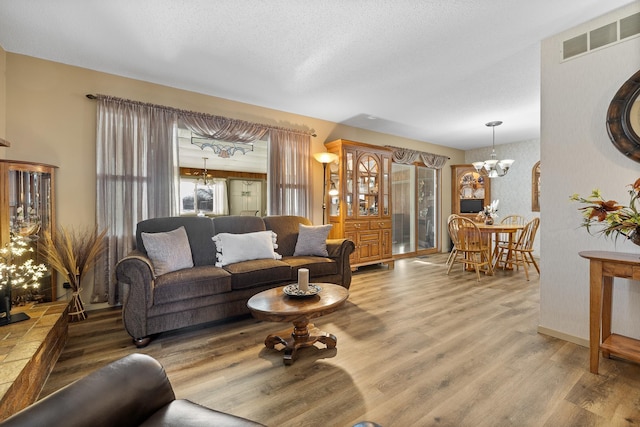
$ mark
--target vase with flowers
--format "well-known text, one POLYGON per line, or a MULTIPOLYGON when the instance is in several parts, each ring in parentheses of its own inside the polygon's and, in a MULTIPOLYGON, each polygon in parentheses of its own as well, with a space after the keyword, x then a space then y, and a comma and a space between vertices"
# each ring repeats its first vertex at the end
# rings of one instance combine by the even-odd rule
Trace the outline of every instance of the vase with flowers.
POLYGON ((596 233, 605 235, 607 237, 613 237, 614 241, 622 235, 636 245, 640 245, 640 214, 638 211, 637 203, 640 196, 640 177, 634 183, 628 185, 630 200, 628 206, 619 205, 617 201, 613 200, 605 200, 599 189, 594 189, 590 195, 586 197, 582 197, 577 194, 573 194, 569 199, 587 205, 578 209, 582 212, 583 218, 581 226, 585 227, 590 234, 594 234, 592 231, 594 226, 598 227, 596 233))
POLYGON ((481 220, 485 222, 486 225, 491 225, 495 222, 493 221, 499 216, 497 215, 499 200, 493 200, 490 205, 485 206, 483 210, 479 214, 481 220))
POLYGON ((12 296, 12 289, 23 288, 21 289, 36 288, 40 286, 40 280, 48 270, 44 264, 36 264, 33 258, 29 257, 29 253, 34 251, 29 239, 21 235, 11 233, 10 240, 0 251, 0 325, 4 325, 18 321, 26 320, 30 317, 22 312, 17 315, 11 316, 12 296))
POLYGON ((55 236, 45 231, 42 253, 51 267, 60 273, 62 277, 70 286, 72 293, 71 309, 69 315, 71 321, 79 321, 87 318, 81 296, 82 286, 82 280, 91 269, 105 248, 106 230, 99 232, 97 228, 90 230, 70 230, 60 226, 55 236))

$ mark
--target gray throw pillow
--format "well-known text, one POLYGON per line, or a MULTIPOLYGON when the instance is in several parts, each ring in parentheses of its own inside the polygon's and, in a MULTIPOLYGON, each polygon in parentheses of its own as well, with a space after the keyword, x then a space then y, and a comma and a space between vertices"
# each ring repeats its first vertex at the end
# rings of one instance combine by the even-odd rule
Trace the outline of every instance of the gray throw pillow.
POLYGON ((299 232, 293 256, 313 255, 314 256, 328 256, 326 245, 327 238, 332 226, 331 224, 315 226, 310 226, 299 224, 299 232))
POLYGON ((189 243, 185 228, 182 226, 177 229, 168 232, 148 233, 142 232, 141 235, 146 251, 153 265, 156 276, 182 269, 194 267, 189 243))

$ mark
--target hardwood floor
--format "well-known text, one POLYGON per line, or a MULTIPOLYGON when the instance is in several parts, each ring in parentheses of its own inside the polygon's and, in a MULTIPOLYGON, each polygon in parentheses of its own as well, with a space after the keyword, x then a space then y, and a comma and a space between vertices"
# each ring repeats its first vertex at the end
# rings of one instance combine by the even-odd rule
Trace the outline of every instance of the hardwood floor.
MULTIPOLYGON (((375 421, 383 426, 615 426, 640 425, 640 365, 621 360, 601 359, 599 376, 589 373, 589 349, 537 333, 539 306, 539 279, 534 270, 528 283, 523 272, 497 271, 494 277, 483 276, 478 284, 473 272, 462 272, 459 265, 447 277, 445 265, 446 255, 396 260, 395 269, 363 269, 354 275, 350 298, 342 309, 314 321, 319 328, 337 336, 337 349, 312 347, 301 350, 299 359, 291 366, 284 366, 281 353, 264 347, 264 339, 269 333, 281 330, 284 324, 257 321, 248 317, 231 322, 211 324, 162 334, 140 351, 155 357, 163 364, 179 398, 187 398, 202 405, 258 421, 270 426, 349 426, 361 420, 375 421)), ((122 327, 118 308, 91 312, 87 321, 70 325, 69 341, 45 386, 41 397, 108 363, 137 350, 122 327)))

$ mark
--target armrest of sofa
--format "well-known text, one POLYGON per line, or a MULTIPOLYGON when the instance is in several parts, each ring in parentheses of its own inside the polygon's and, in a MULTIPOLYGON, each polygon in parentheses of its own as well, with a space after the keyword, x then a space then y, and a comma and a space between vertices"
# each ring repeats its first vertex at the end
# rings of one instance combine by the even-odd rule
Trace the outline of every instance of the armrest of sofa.
POLYGON ((328 257, 334 259, 337 264, 339 273, 342 277, 342 286, 348 289, 350 286, 352 274, 350 263, 350 255, 355 250, 355 246, 354 242, 348 239, 340 238, 342 239, 327 239, 327 247, 328 257))
POLYGON ((117 263, 116 268, 116 277, 123 289, 123 305, 122 312, 123 322, 126 330, 134 339, 146 337, 148 334, 146 328, 146 318, 148 309, 153 305, 154 272, 152 264, 150 260, 145 254, 138 250, 134 250, 124 258, 117 263))
POLYGON ((150 356, 134 353, 107 365, 100 369, 57 391, 26 408, 1 423, 2 427, 31 426, 99 427, 104 426, 138 426, 163 407, 176 399, 171 385, 161 364, 150 356))

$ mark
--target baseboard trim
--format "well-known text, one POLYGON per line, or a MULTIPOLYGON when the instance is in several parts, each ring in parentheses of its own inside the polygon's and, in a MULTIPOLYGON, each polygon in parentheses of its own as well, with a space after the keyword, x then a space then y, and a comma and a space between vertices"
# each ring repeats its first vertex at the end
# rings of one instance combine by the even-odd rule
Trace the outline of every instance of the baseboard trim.
POLYGON ((581 346, 589 348, 589 340, 581 338, 564 333, 551 329, 540 326, 538 326, 537 331, 538 333, 561 339, 581 346))

